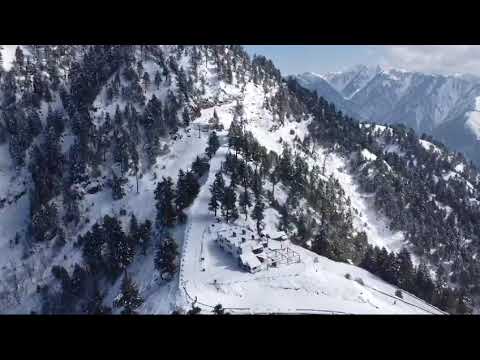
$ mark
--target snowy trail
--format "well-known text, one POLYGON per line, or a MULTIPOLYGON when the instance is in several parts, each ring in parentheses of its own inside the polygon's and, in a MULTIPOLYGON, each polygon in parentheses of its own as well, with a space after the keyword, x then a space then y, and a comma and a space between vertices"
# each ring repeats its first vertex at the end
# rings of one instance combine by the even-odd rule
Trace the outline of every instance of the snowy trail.
POLYGON ((202 242, 203 236, 199 236, 204 232, 207 225, 206 220, 214 220, 213 214, 204 211, 208 209, 208 204, 210 196, 210 187, 215 179, 215 174, 220 170, 221 164, 227 153, 227 147, 224 145, 219 148, 217 152, 210 161, 210 168, 207 180, 200 190, 199 194, 190 208, 187 213, 188 219, 183 245, 182 252, 179 276, 179 283, 180 293, 185 297, 183 287, 195 289, 195 274, 199 274, 202 270, 201 265, 201 260, 202 242))

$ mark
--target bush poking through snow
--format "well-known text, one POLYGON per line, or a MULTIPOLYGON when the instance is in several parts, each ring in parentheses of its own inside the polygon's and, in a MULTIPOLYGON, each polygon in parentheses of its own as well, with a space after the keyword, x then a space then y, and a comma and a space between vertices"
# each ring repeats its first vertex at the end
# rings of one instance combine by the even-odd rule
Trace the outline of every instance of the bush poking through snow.
POLYGON ((363 279, 359 277, 354 280, 359 284, 363 286, 365 285, 363 279))
POLYGON ((225 310, 221 304, 218 304, 214 307, 213 312, 216 315, 225 315, 225 310))
POLYGON ((347 280, 351 280, 351 276, 348 272, 346 275, 345 273, 345 277, 347 280))
POLYGON ((401 290, 399 289, 398 288, 395 292, 395 296, 400 297, 398 298, 403 298, 403 295, 401 290))
POLYGON ((201 308, 198 307, 193 304, 192 305, 192 309, 187 312, 187 315, 196 315, 201 313, 201 308))

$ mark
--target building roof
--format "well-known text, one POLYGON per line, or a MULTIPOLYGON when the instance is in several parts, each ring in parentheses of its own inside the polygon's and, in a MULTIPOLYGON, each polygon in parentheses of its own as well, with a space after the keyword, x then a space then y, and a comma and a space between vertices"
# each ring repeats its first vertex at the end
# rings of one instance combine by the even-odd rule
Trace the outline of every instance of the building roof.
POLYGON ((258 249, 262 249, 263 251, 263 245, 255 241, 246 241, 246 242, 236 245, 242 249, 242 252, 251 252, 258 249))
POLYGON ((249 252, 245 253, 243 253, 240 257, 242 263, 252 269, 257 267, 261 266, 261 264, 258 258, 253 253, 249 252))

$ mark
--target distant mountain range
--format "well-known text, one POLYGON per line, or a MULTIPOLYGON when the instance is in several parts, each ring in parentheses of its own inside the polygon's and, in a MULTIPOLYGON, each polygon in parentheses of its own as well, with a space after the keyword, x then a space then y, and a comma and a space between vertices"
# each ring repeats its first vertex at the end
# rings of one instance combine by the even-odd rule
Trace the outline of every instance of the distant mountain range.
POLYGON ((366 120, 384 124, 400 123, 413 128, 419 133, 426 133, 450 146, 455 150, 462 152, 470 159, 480 166, 480 78, 470 75, 454 75, 448 76, 407 71, 398 69, 386 69, 358 65, 346 71, 322 74, 306 73, 295 76, 301 85, 311 90, 316 90, 318 95, 334 103, 345 113, 359 120, 366 120))

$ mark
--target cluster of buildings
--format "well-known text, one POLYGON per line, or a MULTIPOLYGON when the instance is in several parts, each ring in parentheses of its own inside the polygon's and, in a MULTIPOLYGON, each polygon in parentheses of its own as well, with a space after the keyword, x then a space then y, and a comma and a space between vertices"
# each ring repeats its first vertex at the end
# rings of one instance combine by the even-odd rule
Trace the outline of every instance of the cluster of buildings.
POLYGON ((218 231, 216 241, 219 247, 238 260, 240 267, 247 271, 254 273, 284 264, 288 264, 300 262, 300 255, 296 252, 287 246, 282 246, 280 242, 270 240, 263 235, 259 236, 249 229, 241 228, 231 230, 218 231))

